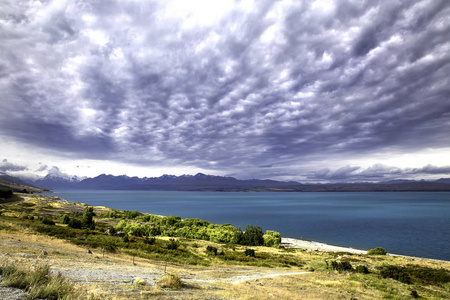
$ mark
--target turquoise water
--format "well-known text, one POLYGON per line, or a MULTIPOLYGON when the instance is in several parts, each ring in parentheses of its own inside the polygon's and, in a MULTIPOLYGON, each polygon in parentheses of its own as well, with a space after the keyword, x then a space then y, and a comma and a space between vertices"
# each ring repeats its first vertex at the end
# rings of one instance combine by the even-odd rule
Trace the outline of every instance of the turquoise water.
POLYGON ((264 230, 277 230, 282 236, 314 241, 365 250, 381 246, 391 253, 446 260, 450 261, 450 192, 428 192, 328 193, 244 193, 147 191, 98 191, 62 190, 53 193, 57 196, 72 201, 127 210, 136 210, 146 213, 179 216, 183 218, 198 218, 219 224, 228 223, 244 228, 247 224, 262 226, 264 230))

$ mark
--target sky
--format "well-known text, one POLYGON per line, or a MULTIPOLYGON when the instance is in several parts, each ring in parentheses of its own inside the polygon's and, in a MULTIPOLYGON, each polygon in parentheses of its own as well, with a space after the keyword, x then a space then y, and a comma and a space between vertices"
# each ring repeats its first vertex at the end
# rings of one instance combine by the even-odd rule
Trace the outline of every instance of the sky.
POLYGON ((36 177, 51 174, 64 174, 93 177, 103 173, 144 177, 203 173, 245 179, 253 178, 315 182, 345 182, 384 181, 394 179, 434 179, 450 177, 450 0, 379 0, 254 1, 248 0, 176 0, 154 1, 122 0, 97 1, 55 0, 1 0, 0 6, 0 171, 12 175, 36 177))

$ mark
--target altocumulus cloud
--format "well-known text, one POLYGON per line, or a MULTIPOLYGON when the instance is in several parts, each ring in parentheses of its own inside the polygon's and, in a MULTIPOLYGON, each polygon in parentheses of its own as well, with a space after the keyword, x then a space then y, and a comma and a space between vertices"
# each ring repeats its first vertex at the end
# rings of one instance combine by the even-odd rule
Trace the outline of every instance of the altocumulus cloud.
MULTIPOLYGON (((34 147, 46 148, 77 158, 114 160, 147 165, 183 165, 249 176, 296 176, 310 161, 323 162, 330 158, 368 157, 373 153, 407 152, 430 148, 450 148, 450 95, 448 75, 450 71, 450 3, 446 0, 422 1, 224 1, 214 5, 211 1, 7 1, 2 1, 0 13, 0 109, 0 133, 34 147)), ((321 170, 323 177, 339 179, 360 172, 354 167, 345 167, 337 171, 321 170)), ((377 168, 365 172, 373 177, 387 169, 377 168)))

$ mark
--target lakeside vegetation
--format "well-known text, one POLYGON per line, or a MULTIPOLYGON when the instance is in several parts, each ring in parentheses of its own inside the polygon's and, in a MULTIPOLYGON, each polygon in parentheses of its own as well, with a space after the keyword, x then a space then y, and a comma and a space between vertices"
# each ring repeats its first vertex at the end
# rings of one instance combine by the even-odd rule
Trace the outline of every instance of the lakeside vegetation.
MULTIPOLYGON (((73 203, 53 197, 26 195, 31 199, 22 202, 0 206, 0 234, 19 237, 25 241, 29 235, 52 239, 52 244, 59 240, 69 242, 74 245, 97 253, 96 264, 106 255, 110 257, 127 257, 134 262, 135 258, 148 263, 166 262, 170 264, 172 272, 161 277, 152 288, 144 284, 134 284, 132 288, 148 292, 149 298, 167 297, 182 298, 184 294, 196 294, 191 299, 220 297, 226 299, 265 299, 269 291, 280 299, 291 299, 294 294, 301 298, 338 298, 342 295, 360 299, 410 299, 416 297, 431 299, 444 299, 450 297, 450 264, 445 262, 389 256, 383 248, 369 250, 367 256, 345 252, 335 253, 284 248, 279 233, 249 225, 244 231, 229 224, 218 225, 197 219, 183 219, 173 216, 166 217, 132 211, 124 211, 101 207, 92 207, 79 203, 73 203), (190 275, 204 270, 223 269, 230 270, 244 269, 249 273, 258 273, 262 270, 273 272, 301 271, 308 274, 279 278, 268 278, 236 285, 221 282, 218 277, 208 282, 214 289, 187 282, 181 274, 187 270, 190 275), (170 284, 174 286, 173 290, 167 288, 170 284), (252 293, 248 293, 251 286, 252 293)), ((5 277, 13 269, 21 270, 17 276, 35 276, 26 274, 38 270, 22 265, 11 266, 10 261, 3 260, 0 272, 5 277)), ((70 288, 70 283, 61 277, 56 277, 64 286, 72 296, 81 291, 70 288)), ((122 298, 141 299, 124 292, 122 298)), ((42 273, 48 272, 48 266, 42 266, 42 273)), ((71 298, 57 295, 55 299, 71 298)), ((49 285, 49 281, 42 281, 43 286, 49 285)), ((31 285, 25 289, 32 291, 31 285)), ((9 285, 7 279, 3 284, 9 285)))

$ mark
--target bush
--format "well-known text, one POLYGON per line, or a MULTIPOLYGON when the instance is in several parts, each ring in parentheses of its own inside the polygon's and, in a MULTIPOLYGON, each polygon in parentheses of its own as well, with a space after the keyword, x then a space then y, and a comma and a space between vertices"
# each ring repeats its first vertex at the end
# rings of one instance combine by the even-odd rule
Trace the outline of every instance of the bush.
POLYGON ((135 210, 136 211, 125 211, 126 217, 128 219, 135 219, 140 216, 141 216, 141 213, 139 211, 135 210))
POLYGON ((265 235, 263 237, 264 241, 264 245, 270 247, 279 247, 281 244, 281 237, 280 233, 275 231, 267 230, 265 235))
POLYGON ((338 262, 334 261, 331 261, 331 269, 336 270, 340 272, 345 271, 352 271, 353 269, 352 265, 347 261, 338 262))
POLYGON ((52 220, 46 217, 42 220, 42 222, 43 224, 48 225, 55 225, 55 222, 52 220))
POLYGON ((435 269, 427 267, 418 266, 412 265, 407 265, 409 266, 403 267, 404 271, 411 277, 412 281, 421 284, 439 284, 446 283, 450 282, 450 274, 448 270, 444 269, 435 269))
POLYGON ((154 245, 156 242, 156 238, 152 237, 150 238, 146 236, 144 239, 144 243, 148 245, 154 245))
POLYGON ((369 255, 386 255, 387 253, 387 252, 384 248, 380 247, 376 247, 378 248, 368 250, 367 253, 369 255))
POLYGON ((68 224, 70 222, 70 218, 68 214, 65 214, 61 216, 60 222, 63 224, 68 224))
POLYGON ((369 272, 368 268, 367 267, 363 265, 359 265, 358 267, 357 265, 356 271, 357 273, 364 274, 368 274, 369 272))
POLYGON ((215 247, 211 246, 207 246, 206 251, 207 254, 211 254, 215 256, 217 255, 218 251, 219 250, 215 247))
POLYGON ((82 224, 81 220, 74 218, 70 220, 68 224, 68 227, 76 229, 80 229, 82 228, 82 224))
POLYGON ((380 275, 384 278, 390 278, 399 281, 403 283, 410 284, 411 282, 411 278, 407 272, 405 268, 398 266, 384 266, 381 268, 380 275))
POLYGON ((170 239, 168 244, 167 245, 167 249, 170 250, 177 250, 179 246, 179 242, 178 241, 174 239, 170 239))
POLYGON ((114 227, 110 227, 106 232, 107 232, 107 234, 112 236, 116 235, 117 231, 114 227))
POLYGON ((246 249, 245 252, 245 256, 250 257, 255 257, 255 250, 251 249, 246 249))
POLYGON ((381 267, 380 275, 384 278, 391 278, 407 284, 413 283, 420 284, 431 284, 436 285, 448 283, 450 282, 450 274, 448 270, 442 269, 433 269, 428 267, 424 267, 412 265, 409 265, 405 267, 397 266, 385 266, 381 267))

